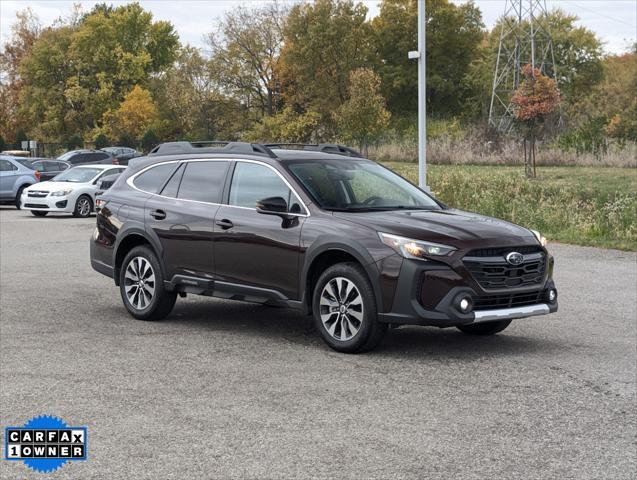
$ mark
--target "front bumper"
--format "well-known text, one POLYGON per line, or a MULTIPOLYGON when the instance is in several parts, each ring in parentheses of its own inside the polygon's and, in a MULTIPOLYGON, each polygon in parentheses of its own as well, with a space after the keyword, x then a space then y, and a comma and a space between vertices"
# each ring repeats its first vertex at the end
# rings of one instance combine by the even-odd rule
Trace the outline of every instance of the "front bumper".
POLYGON ((494 321, 524 318, 548 314, 558 311, 558 301, 548 302, 548 291, 556 288, 549 272, 541 284, 523 288, 512 288, 504 291, 490 292, 482 290, 476 283, 459 274, 448 265, 414 260, 404 260, 400 270, 390 311, 385 313, 379 313, 379 320, 384 323, 447 327, 494 321), (510 305, 494 308, 475 307, 479 309, 463 314, 456 306, 458 296, 468 295, 477 301, 495 293, 511 296, 510 305), (516 305, 513 298, 532 299, 525 304, 516 305))
POLYGON ((68 213, 73 211, 74 205, 69 196, 51 196, 50 194, 45 197, 30 197, 27 193, 23 193, 21 197, 21 207, 27 210, 67 213, 68 213))

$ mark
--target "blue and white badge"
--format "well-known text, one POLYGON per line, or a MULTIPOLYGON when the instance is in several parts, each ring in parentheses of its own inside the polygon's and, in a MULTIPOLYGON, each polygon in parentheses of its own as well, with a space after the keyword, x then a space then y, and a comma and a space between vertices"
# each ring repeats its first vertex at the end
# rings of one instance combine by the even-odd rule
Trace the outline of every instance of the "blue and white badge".
POLYGON ((12 461, 22 461, 36 472, 46 473, 55 471, 69 461, 83 461, 87 459, 87 427, 71 427, 58 417, 48 416, 39 416, 33 418, 20 427, 5 427, 5 459, 12 461))

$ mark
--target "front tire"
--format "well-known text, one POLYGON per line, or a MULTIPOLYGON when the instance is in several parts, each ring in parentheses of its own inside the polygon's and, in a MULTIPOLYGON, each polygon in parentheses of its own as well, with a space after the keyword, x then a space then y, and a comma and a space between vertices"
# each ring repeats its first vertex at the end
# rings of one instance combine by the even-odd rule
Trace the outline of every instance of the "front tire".
POLYGON ((325 270, 319 278, 315 286, 313 294, 313 314, 315 325, 325 342, 334 350, 345 353, 356 353, 370 350, 377 346, 382 339, 387 329, 387 325, 378 321, 377 316, 377 309, 374 292, 366 274, 360 266, 354 263, 340 263, 332 266, 325 270))
POLYGON ((87 218, 93 210, 93 202, 89 195, 81 195, 76 201, 75 207, 73 212, 73 216, 83 218, 87 218))
POLYGON ((21 196, 24 190, 28 185, 23 185, 18 189, 14 203, 16 207, 17 211, 21 209, 21 196))
POLYGON ((48 213, 47 211, 43 211, 31 210, 31 214, 37 217, 43 217, 47 215, 48 213))
POLYGON ((507 328, 510 324, 512 320, 503 320, 501 321, 496 321, 473 324, 458 326, 457 327, 460 331, 467 334, 476 335, 492 335, 500 332, 507 328))
POLYGON ((132 249, 125 257, 120 272, 120 291, 123 302, 129 313, 136 319, 152 321, 164 319, 172 310, 177 298, 177 293, 165 291, 164 280, 160 264, 154 252, 148 246, 139 246, 132 249))

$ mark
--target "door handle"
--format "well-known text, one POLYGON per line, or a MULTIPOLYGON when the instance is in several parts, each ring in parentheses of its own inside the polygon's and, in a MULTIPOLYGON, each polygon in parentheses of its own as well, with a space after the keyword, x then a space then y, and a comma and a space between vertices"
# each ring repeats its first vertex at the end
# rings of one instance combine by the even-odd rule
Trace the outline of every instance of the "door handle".
POLYGON ((215 224, 225 230, 232 228, 235 225, 230 220, 226 219, 221 219, 223 220, 219 220, 215 221, 215 224))
POLYGON ((151 216, 157 220, 162 220, 166 218, 166 213, 162 210, 157 209, 159 210, 150 211, 150 216, 151 216))

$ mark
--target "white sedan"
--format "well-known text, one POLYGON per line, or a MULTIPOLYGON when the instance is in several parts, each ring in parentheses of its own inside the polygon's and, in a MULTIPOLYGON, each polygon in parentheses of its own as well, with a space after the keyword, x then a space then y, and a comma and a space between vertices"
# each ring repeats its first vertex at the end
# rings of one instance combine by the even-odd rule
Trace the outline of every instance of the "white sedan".
POLYGON ((103 177, 123 172, 127 166, 100 165, 95 164, 72 167, 50 180, 34 184, 24 189, 21 198, 21 208, 29 209, 34 216, 46 216, 49 212, 60 213, 70 213, 78 217, 88 217, 94 208, 95 200, 95 194, 98 188, 98 182, 103 177))

